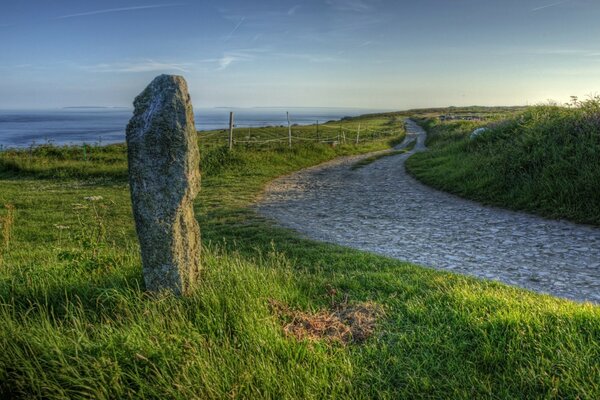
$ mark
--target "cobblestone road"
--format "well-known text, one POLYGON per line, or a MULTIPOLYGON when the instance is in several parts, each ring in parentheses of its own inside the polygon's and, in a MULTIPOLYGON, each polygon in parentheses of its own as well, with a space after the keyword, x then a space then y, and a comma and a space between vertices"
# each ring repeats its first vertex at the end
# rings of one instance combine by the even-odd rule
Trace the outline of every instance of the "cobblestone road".
MULTIPOLYGON (((352 171, 349 166, 367 156, 345 157, 277 179, 267 187, 263 200, 257 207, 260 213, 275 220, 281 225, 295 230, 310 238, 356 248, 439 269, 495 280, 540 292, 580 301, 600 302, 600 229, 485 206, 427 187, 405 173, 404 163, 411 153, 386 157, 366 167, 352 171)), ((417 138, 418 142, 413 152, 424 150, 425 132, 412 121, 407 121, 408 138, 399 147, 404 147, 412 139, 417 138)))

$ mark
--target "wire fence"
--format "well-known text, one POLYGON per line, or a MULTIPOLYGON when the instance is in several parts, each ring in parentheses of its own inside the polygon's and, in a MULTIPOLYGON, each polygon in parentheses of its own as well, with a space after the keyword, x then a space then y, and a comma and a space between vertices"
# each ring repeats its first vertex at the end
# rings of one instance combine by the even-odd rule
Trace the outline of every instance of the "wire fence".
POLYGON ((240 124, 236 124, 233 113, 230 116, 230 124, 229 129, 224 129, 199 132, 201 146, 227 146, 231 149, 237 146, 251 147, 270 146, 276 145, 280 146, 286 144, 290 147, 299 143, 319 143, 332 145, 357 144, 375 140, 386 139, 397 136, 403 132, 404 124, 393 119, 388 120, 374 119, 351 119, 321 123, 317 120, 315 124, 303 125, 293 123, 290 118, 288 125, 283 125, 260 127, 240 124))

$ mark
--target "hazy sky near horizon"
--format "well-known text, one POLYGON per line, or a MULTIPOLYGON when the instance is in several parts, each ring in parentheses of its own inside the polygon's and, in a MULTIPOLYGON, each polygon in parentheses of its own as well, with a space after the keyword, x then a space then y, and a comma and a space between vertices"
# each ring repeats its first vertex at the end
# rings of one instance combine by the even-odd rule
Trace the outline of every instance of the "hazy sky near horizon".
POLYGON ((135 96, 159 73, 174 73, 186 76, 195 107, 232 106, 271 106, 354 107, 381 109, 402 109, 427 106, 532 104, 550 99, 566 102, 570 95, 584 96, 600 92, 600 0, 334 0, 192 1, 130 0, 120 1, 56 0, 1 1, 0 6, 0 109, 76 106, 130 106, 135 96))

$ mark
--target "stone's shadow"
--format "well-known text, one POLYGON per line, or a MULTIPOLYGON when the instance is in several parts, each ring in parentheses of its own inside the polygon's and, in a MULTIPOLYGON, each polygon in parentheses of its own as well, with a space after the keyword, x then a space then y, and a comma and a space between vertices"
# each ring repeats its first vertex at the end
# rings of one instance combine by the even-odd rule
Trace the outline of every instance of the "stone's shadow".
POLYGON ((123 315, 120 311, 120 306, 133 296, 139 301, 145 297, 143 287, 141 271, 132 271, 126 275, 114 276, 118 273, 108 274, 89 283, 57 283, 41 288, 18 285, 3 285, 0 297, 5 304, 9 304, 17 315, 23 315, 25 319, 40 314, 52 316, 52 320, 56 323, 67 320, 76 312, 83 312, 88 320, 99 322, 106 318, 113 319, 123 315))

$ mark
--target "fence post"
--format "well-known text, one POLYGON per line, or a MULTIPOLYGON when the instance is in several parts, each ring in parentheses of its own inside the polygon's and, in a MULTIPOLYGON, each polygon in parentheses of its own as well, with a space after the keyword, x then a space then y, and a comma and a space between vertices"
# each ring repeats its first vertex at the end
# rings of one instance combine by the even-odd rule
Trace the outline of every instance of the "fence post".
POLYGON ((289 116, 289 112, 286 112, 288 127, 288 138, 289 148, 293 147, 292 146, 292 139, 291 126, 289 116))
POLYGON ((319 121, 317 119, 316 124, 316 126, 317 140, 320 141, 319 124, 319 121))
POLYGON ((233 146, 233 139, 234 119, 234 113, 232 112, 230 112, 229 125, 229 150, 232 150, 233 146))
POLYGON ((356 143, 358 146, 359 142, 361 128, 361 124, 359 122, 356 138, 356 143))

